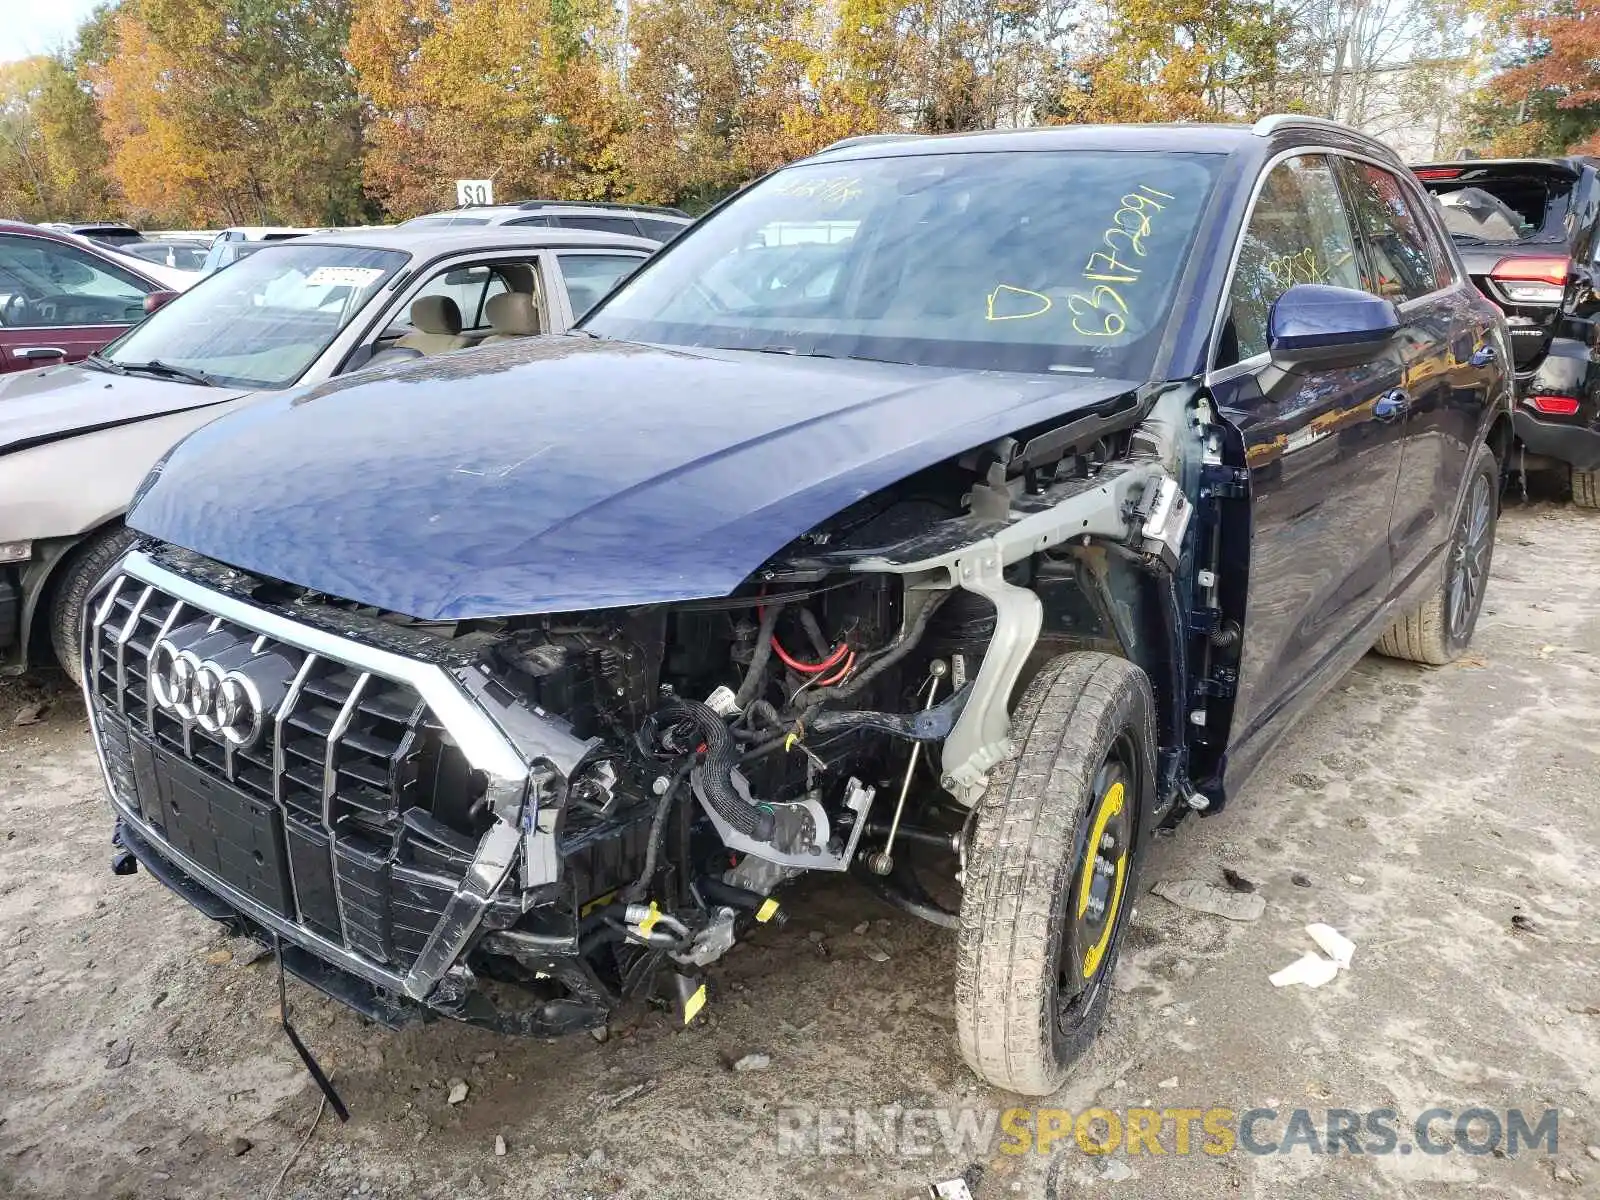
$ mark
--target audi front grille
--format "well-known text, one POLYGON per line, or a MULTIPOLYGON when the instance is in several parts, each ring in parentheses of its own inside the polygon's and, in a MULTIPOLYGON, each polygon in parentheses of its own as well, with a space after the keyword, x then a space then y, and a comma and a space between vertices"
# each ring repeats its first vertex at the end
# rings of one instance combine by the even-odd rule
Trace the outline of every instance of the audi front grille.
POLYGON ((517 907, 516 895, 500 896, 518 850, 516 814, 527 766, 446 669, 297 623, 280 612, 204 586, 135 551, 93 595, 84 649, 85 687, 94 732, 114 805, 156 849, 249 916, 374 983, 423 1000, 453 963, 492 905, 517 907))

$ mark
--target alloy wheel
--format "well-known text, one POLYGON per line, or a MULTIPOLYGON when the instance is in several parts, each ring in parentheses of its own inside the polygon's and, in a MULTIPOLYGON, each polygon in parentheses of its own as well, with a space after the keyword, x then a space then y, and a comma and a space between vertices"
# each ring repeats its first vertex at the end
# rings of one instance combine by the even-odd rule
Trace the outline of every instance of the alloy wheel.
POLYGON ((1465 642, 1481 604, 1488 573, 1494 500, 1489 480, 1480 473, 1474 480, 1460 519, 1452 552, 1449 603, 1449 630, 1452 640, 1465 642))

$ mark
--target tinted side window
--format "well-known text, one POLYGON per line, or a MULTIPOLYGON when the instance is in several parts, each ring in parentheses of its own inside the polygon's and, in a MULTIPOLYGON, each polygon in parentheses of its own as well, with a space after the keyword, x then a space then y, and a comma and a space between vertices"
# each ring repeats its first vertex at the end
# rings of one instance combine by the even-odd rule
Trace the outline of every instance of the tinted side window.
POLYGON ((1243 235, 1229 299, 1229 314, 1216 364, 1221 367, 1268 351, 1268 318, 1272 304, 1294 284, 1316 283, 1355 288, 1361 286, 1353 239, 1328 159, 1321 155, 1301 155, 1287 159, 1273 168, 1262 185, 1243 235))
POLYGON ((579 228, 632 236, 638 236, 638 227, 631 218, 576 214, 559 217, 559 224, 566 228, 579 228))
POLYGON ((131 324, 143 319, 143 299, 150 288, 121 271, 75 247, 37 237, 0 237, 0 325, 15 327, 57 327, 131 324))
POLYGON ((1362 288, 1398 303, 1427 294, 1449 283, 1450 271, 1441 253, 1432 245, 1419 203, 1392 172, 1365 162, 1342 160, 1353 220, 1367 248, 1368 266, 1363 272, 1362 288))
POLYGON ((574 319, 581 318, 623 278, 637 269, 644 259, 639 256, 586 253, 560 253, 558 257, 564 282, 574 319))
POLYGON ((512 220, 505 222, 506 225, 519 226, 548 227, 552 223, 548 216, 532 216, 512 220))
POLYGON ((644 218, 639 218, 637 222, 643 236, 663 242, 669 241, 688 227, 682 223, 644 218))

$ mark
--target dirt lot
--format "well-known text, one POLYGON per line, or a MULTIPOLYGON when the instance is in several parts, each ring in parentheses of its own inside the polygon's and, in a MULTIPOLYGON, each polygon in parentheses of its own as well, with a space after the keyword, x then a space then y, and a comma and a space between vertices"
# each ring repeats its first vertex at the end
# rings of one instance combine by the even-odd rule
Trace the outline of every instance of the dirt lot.
POLYGON ((650 1011, 619 1022, 608 1042, 523 1043, 444 1023, 393 1035, 292 984, 302 1026, 355 1113, 346 1127, 327 1115, 296 1158, 319 1097, 276 1025, 276 975, 143 874, 123 880, 108 873, 108 818, 78 699, 49 680, 10 681, 0 698, 0 1196, 264 1197, 293 1157, 277 1195, 308 1197, 914 1197, 931 1181, 967 1172, 977 1196, 1335 1197, 1600 1195, 1600 1015, 1593 916, 1600 911, 1600 591, 1600 518, 1549 504, 1508 511, 1474 656, 1435 672, 1368 657, 1332 692, 1228 811, 1159 841, 1145 879, 1216 879, 1225 864, 1259 884, 1267 911, 1252 924, 1193 914, 1143 896, 1107 1028, 1054 1106, 1397 1108, 1405 1120, 1429 1108, 1560 1109, 1559 1150, 1549 1154, 1124 1156, 1111 1168, 1063 1139, 1049 1156, 932 1143, 931 1154, 779 1155, 779 1106, 962 1108, 992 1114, 1019 1102, 977 1084, 954 1048, 950 935, 885 909, 853 885, 795 894, 787 928, 765 930, 723 963, 707 1021, 684 1032, 650 1011), (1301 926, 1324 920, 1355 940, 1354 967, 1320 990, 1270 988, 1266 976, 1311 948, 1301 926), (14 726, 17 710, 44 697, 50 707, 40 723, 14 726), (770 1056, 766 1069, 734 1072, 728 1064, 751 1051, 770 1056), (464 1103, 446 1103, 455 1080, 469 1085, 464 1103))

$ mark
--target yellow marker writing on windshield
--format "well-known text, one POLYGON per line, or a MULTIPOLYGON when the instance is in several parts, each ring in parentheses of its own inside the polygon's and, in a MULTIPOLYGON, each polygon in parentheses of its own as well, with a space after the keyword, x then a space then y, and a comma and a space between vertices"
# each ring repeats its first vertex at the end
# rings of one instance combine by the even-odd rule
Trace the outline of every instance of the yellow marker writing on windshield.
POLYGON ((1092 252, 1082 270, 1082 279, 1095 285, 1088 294, 1073 292, 1067 297, 1074 331, 1088 337, 1117 337, 1127 331, 1131 313, 1127 301, 1111 284, 1138 285, 1146 268, 1119 258, 1119 250, 1131 252, 1129 257, 1144 258, 1147 252, 1144 240, 1152 231, 1151 214, 1162 212, 1166 206, 1158 201, 1175 199, 1172 195, 1140 183, 1135 190, 1120 197, 1119 205, 1101 239, 1106 249, 1092 252))
POLYGON ((986 321, 994 321, 1027 319, 1040 316, 1049 311, 1054 303, 1050 297, 1039 292, 1000 283, 987 297, 986 321), (1016 306, 1023 311, 1001 312, 996 310, 1016 306))

